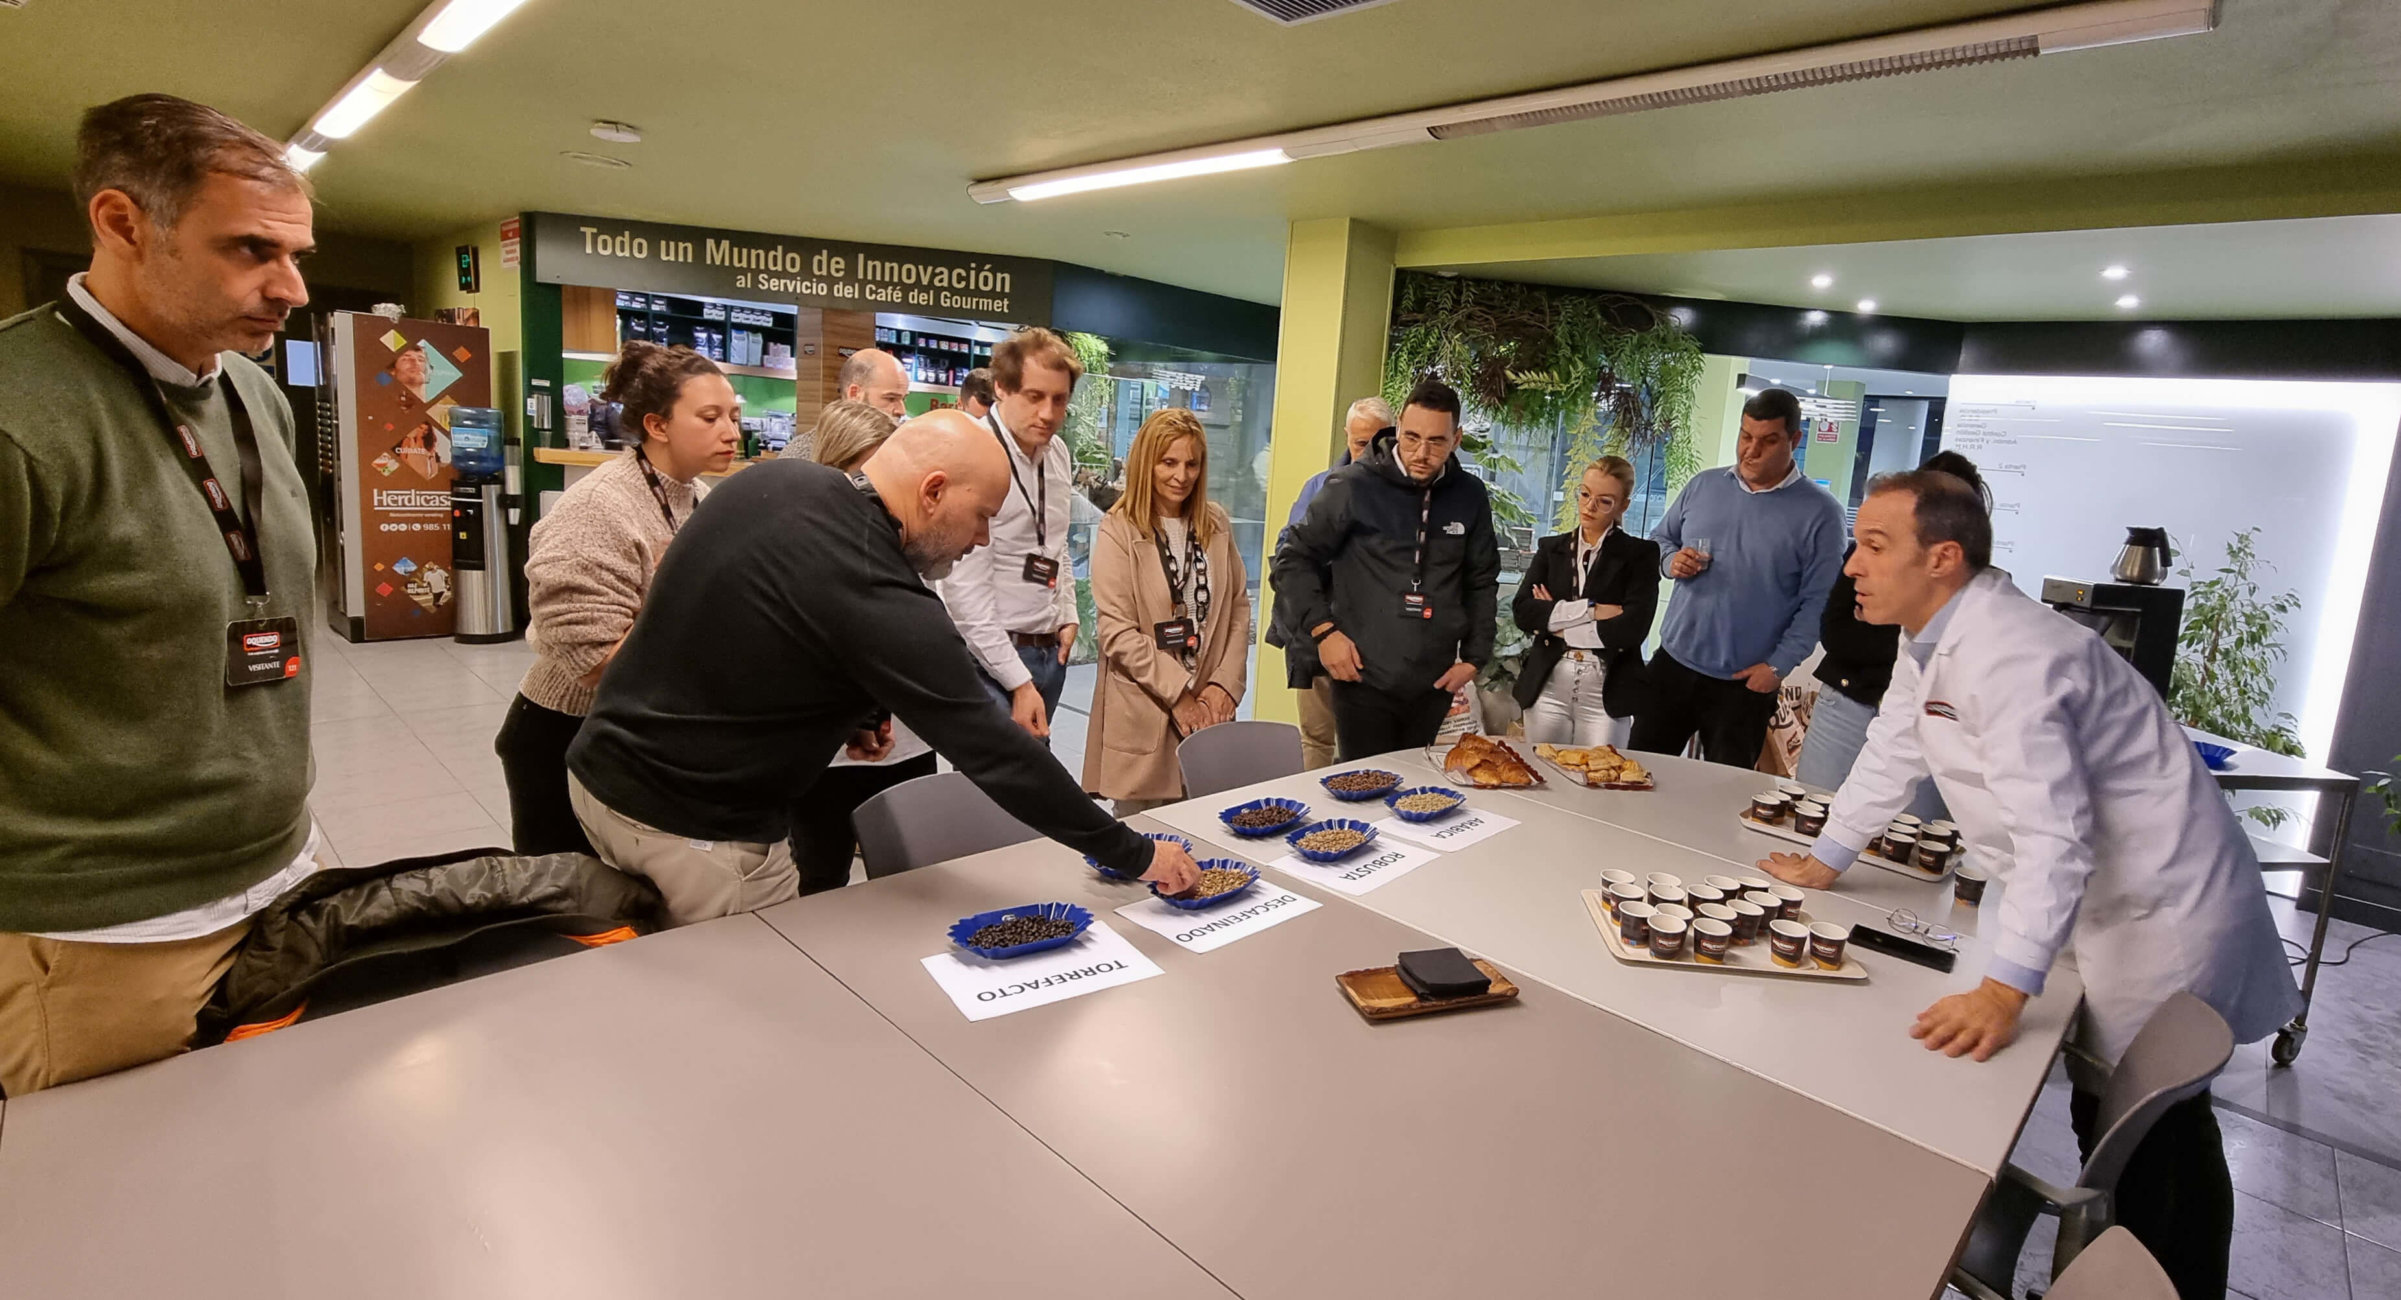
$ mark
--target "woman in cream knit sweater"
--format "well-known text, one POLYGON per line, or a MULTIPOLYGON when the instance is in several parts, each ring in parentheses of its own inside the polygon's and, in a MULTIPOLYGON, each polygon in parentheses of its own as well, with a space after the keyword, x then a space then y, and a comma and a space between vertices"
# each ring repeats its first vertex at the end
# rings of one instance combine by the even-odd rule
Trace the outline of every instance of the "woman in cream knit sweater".
POLYGON ((527 566, 532 641, 538 652, 495 740, 509 792, 515 850, 522 854, 593 851, 568 802, 565 759, 603 671, 640 611, 653 572, 670 541, 704 495, 699 476, 728 468, 739 449, 738 397, 716 364, 689 348, 628 342, 607 373, 600 399, 622 404, 621 429, 640 440, 632 451, 597 468, 571 486, 533 528, 527 566))

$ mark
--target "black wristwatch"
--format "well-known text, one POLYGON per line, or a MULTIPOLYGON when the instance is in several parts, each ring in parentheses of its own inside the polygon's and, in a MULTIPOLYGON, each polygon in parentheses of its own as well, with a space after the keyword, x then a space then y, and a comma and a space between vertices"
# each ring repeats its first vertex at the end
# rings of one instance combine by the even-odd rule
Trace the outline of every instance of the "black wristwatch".
POLYGON ((1339 626, 1329 622, 1321 631, 1311 633, 1312 644, 1321 644, 1325 638, 1339 631, 1339 626))

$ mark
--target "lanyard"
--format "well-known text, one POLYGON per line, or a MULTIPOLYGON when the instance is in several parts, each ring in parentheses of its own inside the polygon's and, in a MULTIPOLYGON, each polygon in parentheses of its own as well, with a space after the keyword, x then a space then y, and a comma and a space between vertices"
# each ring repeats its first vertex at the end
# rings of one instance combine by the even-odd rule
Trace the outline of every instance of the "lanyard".
POLYGON ((1416 538, 1411 589, 1413 593, 1421 590, 1425 574, 1427 538, 1433 489, 1429 486, 1423 491, 1421 503, 1421 514, 1416 538))
POLYGON ((677 533, 679 526, 670 506, 659 477, 647 459, 642 446, 637 445, 634 450, 634 456, 645 478, 651 492, 663 513, 672 537, 677 533))
POLYGON ((1021 495, 1034 510, 1033 520, 1037 543, 1036 552, 1046 549, 1047 449, 1044 459, 1037 464, 1037 478, 1040 495, 1026 492, 1017 468, 1017 456, 1008 438, 1001 430, 995 417, 988 411, 987 422, 1002 446, 1009 463, 1012 479, 1021 495))
POLYGON ((170 446, 180 452, 180 463, 209 508, 244 585, 246 598, 252 606, 264 607, 269 595, 258 543, 258 525, 262 514, 263 472, 259 448, 251 418, 230 375, 220 375, 217 383, 227 402, 239 460, 244 518, 214 471, 194 431, 174 414, 160 385, 125 344, 69 295, 58 302, 59 313, 102 353, 131 374, 170 446))
POLYGON ((1172 557, 1166 540, 1164 524, 1154 523, 1153 537, 1169 587, 1176 617, 1187 617, 1186 581, 1197 569, 1195 537, 1188 523, 1186 531, 1184 564, 1180 572, 1172 557))

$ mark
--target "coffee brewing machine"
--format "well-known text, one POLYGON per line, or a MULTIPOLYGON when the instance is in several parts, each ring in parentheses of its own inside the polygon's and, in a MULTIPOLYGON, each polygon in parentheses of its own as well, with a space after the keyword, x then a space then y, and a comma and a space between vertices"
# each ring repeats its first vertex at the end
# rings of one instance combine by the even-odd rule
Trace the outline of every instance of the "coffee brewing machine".
POLYGON ((2041 595, 2044 602, 2099 634, 2107 644, 2130 662, 2164 697, 2169 693, 2185 595, 2184 589, 2159 585, 2174 561, 2165 528, 2131 527, 2107 582, 2045 577, 2041 595))

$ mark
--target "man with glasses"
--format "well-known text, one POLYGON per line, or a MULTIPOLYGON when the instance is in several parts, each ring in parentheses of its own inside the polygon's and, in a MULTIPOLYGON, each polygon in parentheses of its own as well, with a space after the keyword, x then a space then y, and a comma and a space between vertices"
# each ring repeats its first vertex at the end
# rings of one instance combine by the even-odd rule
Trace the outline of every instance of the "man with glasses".
POLYGON ((1499 559, 1486 486, 1458 464, 1460 401, 1454 389, 1428 378, 1411 391, 1394 430, 1376 435, 1364 459, 1334 471, 1279 545, 1272 567, 1279 605, 1291 610, 1289 628, 1308 637, 1329 676, 1340 755, 1345 761, 1432 743, 1458 690, 1468 685, 1494 652, 1499 559))

